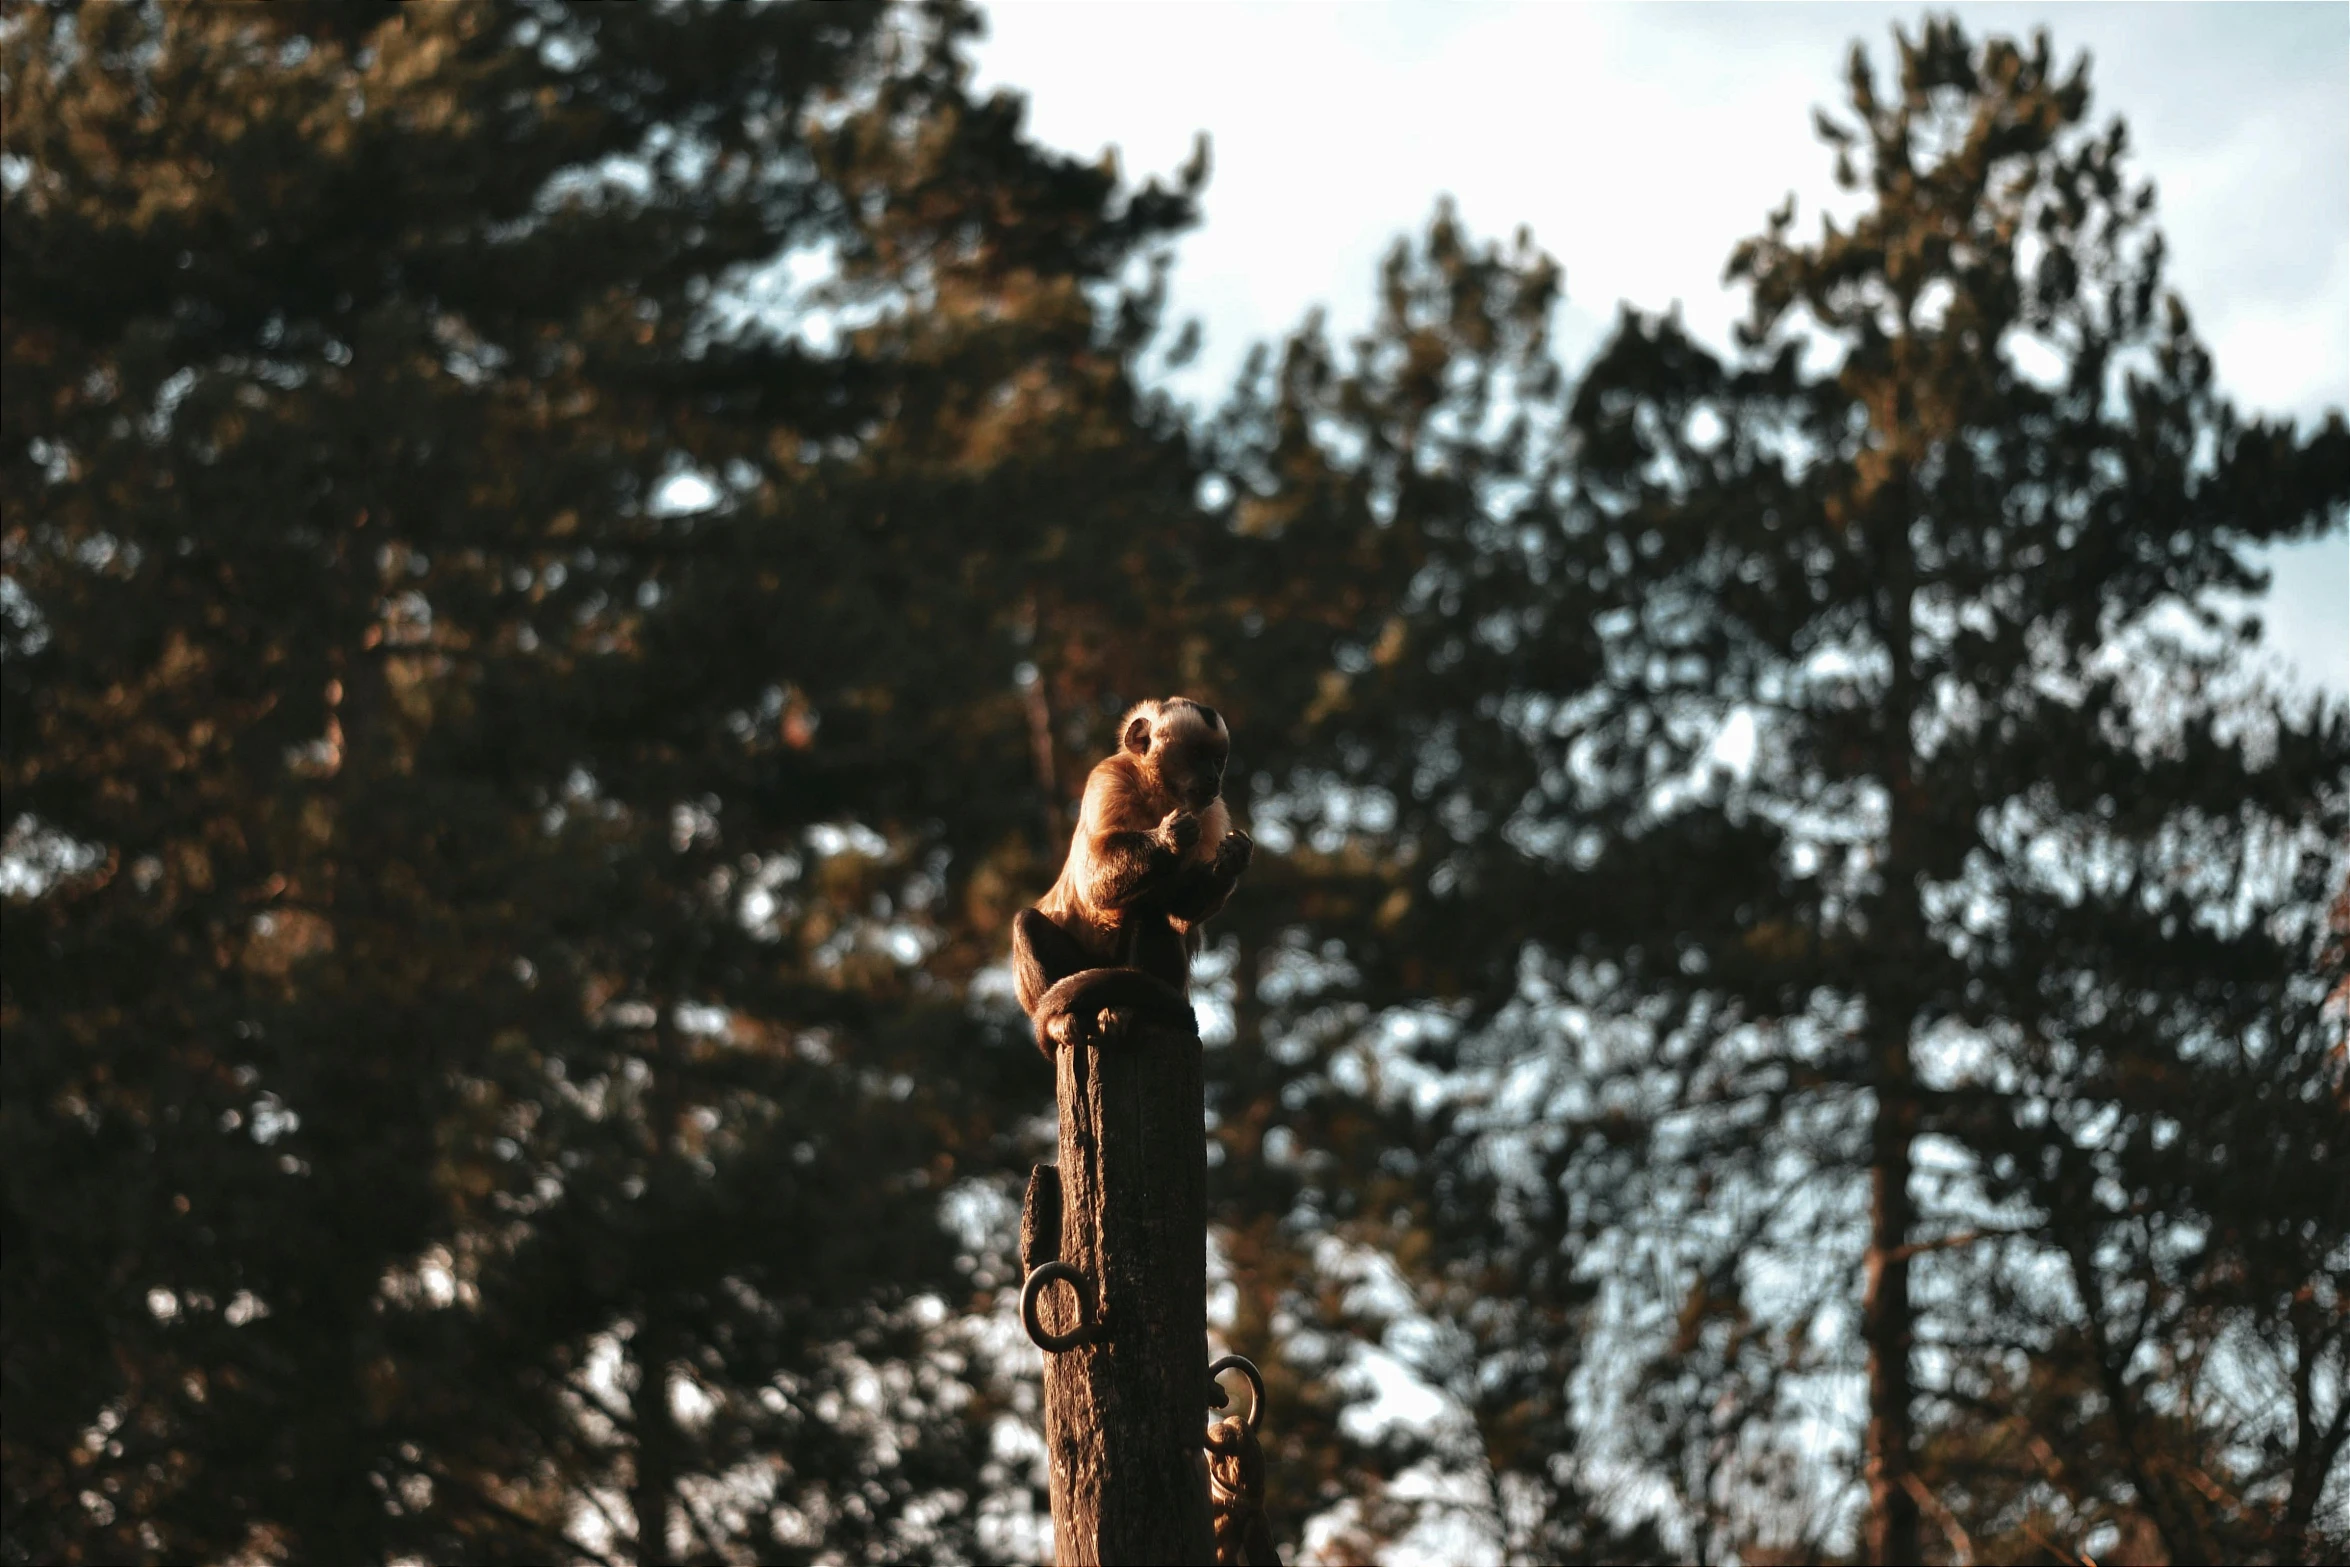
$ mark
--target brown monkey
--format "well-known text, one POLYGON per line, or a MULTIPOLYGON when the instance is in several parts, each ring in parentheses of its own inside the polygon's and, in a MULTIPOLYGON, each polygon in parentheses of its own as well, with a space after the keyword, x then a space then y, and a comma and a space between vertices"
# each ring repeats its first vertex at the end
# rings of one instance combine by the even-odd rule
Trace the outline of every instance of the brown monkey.
POLYGON ((1092 968, 1125 967, 1141 970, 1183 994, 1202 923, 1220 911, 1254 851, 1248 836, 1233 829, 1219 792, 1229 751, 1228 730, 1214 709, 1185 697, 1140 703, 1121 721, 1120 750, 1092 769, 1067 858, 1056 883, 1034 909, 1023 911, 1014 921, 1014 972, 1019 1001, 1032 1017, 1044 992, 1069 975, 1092 968))

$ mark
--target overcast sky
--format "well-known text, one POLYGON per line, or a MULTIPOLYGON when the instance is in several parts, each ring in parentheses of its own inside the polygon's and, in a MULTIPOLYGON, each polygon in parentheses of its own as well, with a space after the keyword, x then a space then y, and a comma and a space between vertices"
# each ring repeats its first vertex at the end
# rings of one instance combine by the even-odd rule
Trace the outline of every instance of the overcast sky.
MULTIPOLYGON (((1252 340, 1280 335, 1319 303, 1341 337, 1367 324, 1377 258, 1449 192, 1473 232, 1503 239, 1524 223, 1566 269, 1562 346, 1579 361, 1625 299, 1648 309, 1679 302, 1692 329, 1725 347, 1740 302, 1719 283, 1725 257, 1792 190, 1806 215, 1834 196, 1829 160, 1811 132, 1811 107, 1841 108, 1844 58, 1856 38, 1882 63, 1895 20, 1915 27, 1918 9, 1890 5, 1204 4, 1199 0, 1012 0, 989 7, 990 37, 978 50, 981 83, 1025 92, 1037 137, 1089 157, 1114 145, 1130 177, 1174 170, 1204 130, 1214 159, 1201 228, 1182 241, 1172 287, 1175 312, 1202 320, 1208 352, 1177 384, 1196 398, 1217 393, 1252 340)), ((2047 27, 2062 58, 2090 52, 2094 116, 2126 118, 2140 171, 2154 178, 2176 286, 2214 352, 2220 379, 2246 409, 2309 419, 2350 402, 2350 5, 1957 5, 1974 36, 2047 27)), ((2350 540, 2279 551, 2270 635, 2305 676, 2350 696, 2350 540)))

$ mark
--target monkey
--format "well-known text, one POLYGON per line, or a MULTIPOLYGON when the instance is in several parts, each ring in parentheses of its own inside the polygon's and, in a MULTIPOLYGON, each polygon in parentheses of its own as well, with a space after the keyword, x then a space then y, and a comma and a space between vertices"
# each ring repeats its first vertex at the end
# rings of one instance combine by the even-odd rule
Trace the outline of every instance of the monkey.
POLYGON ((1121 719, 1119 750, 1091 770, 1063 869, 1047 895, 1013 921, 1013 964, 1019 1004, 1033 1019, 1044 993, 1071 974, 1104 967, 1137 969, 1183 995, 1203 924, 1221 910, 1254 852, 1249 836, 1233 828, 1220 792, 1229 752, 1229 731, 1216 709, 1182 696, 1139 703, 1121 719))

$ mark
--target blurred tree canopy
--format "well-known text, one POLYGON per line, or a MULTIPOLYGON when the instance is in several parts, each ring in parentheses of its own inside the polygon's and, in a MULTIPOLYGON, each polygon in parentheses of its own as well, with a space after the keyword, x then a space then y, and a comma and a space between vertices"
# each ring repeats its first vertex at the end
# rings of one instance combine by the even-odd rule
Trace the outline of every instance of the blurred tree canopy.
POLYGON ((1033 1354, 1007 1316, 1017 1181, 1050 1139, 1050 1089, 999 971, 1007 919, 1050 880, 1079 783, 1126 702, 1183 689, 1231 714, 1237 811, 1265 849, 1203 963, 1218 1331, 1269 1373, 1271 1492, 1287 1558, 2297 1560, 2350 1550, 2350 1086, 2344 1078, 2350 715, 2264 686, 2233 603, 2261 543, 2345 526, 2350 434, 2241 418, 2164 281, 2151 195, 2054 51, 1925 23, 1820 122, 1850 207, 1805 239, 1788 209, 1729 260, 1752 317, 1728 356, 1631 311, 1589 367, 1563 365, 1547 332, 1563 277, 1529 242, 1481 243, 1444 211, 1385 266, 1373 328, 1343 346, 1310 321, 1199 412, 1152 389, 1190 340, 1163 327, 1161 280, 1207 167, 1138 183, 1030 140, 1017 98, 971 91, 968 9, 779 3, 753 7, 14 5, 0 21, 0 475, 5 1211, 0 1213, 0 1554, 10 1561, 1012 1559, 1045 1550, 1033 1354))

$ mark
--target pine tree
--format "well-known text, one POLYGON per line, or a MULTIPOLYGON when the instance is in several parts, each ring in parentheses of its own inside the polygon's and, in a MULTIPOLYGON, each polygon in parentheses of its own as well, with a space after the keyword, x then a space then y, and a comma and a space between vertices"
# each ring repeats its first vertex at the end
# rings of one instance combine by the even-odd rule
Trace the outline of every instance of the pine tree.
POLYGON ((1130 359, 1155 323, 1148 257, 1190 214, 1190 196, 1038 151, 1013 99, 970 95, 967 12, 794 5, 596 11, 499 7, 23 8, 7 20, 5 791, 12 864, 51 870, 16 889, 6 924, 6 1554, 12 1559, 195 1559, 249 1551, 333 1560, 973 1554, 982 1492, 1015 1484, 988 1455, 1005 1396, 951 1322, 989 1283, 938 1224, 944 1195, 1017 1164, 1040 1083, 1024 1040, 963 1005, 959 986, 996 941, 999 864, 1032 861, 1037 799, 1013 670, 1046 501, 1131 517, 1188 490, 1181 433, 1131 387, 1130 359))
POLYGON ((5 1209, 1 1553, 10 1559, 668 1559, 1020 1555, 1038 1477, 996 1445, 1036 1412, 979 1325, 1012 1287, 1005 1218, 1049 1092, 1018 1022, 981 981, 1064 848, 1071 798, 1126 702, 1184 688, 1233 715, 1236 807, 1265 847, 1210 953, 1212 1198, 1240 1348, 1270 1373, 1273 1510, 1290 1556, 1311 1519, 1361 1551, 1461 1519, 1515 1560, 1817 1551, 1840 1538, 1865 1466, 1872 1555, 2322 1556, 2345 1431, 2340 1300, 2341 957, 2311 954, 2344 832, 2346 723, 2248 681, 2215 597, 2253 586, 2250 545, 2343 525, 2350 440, 2238 419, 2162 281, 2150 204, 2050 53, 1928 26, 1885 95, 1859 58, 1836 143, 1860 210, 1806 244, 1786 216, 1739 254, 1753 340, 1724 362, 1666 321, 1632 316, 1580 386, 1550 345, 1557 267, 1439 220, 1387 266, 1374 327, 1342 353, 1310 322, 1204 420, 1143 389, 1169 236, 1191 219, 1202 158, 1170 189, 1035 149, 1014 100, 970 93, 964 10, 789 5, 601 10, 21 7, 6 17, 0 364, 5 1209), (1445 1399, 1446 1419, 1368 1436, 1350 1421, 1370 1341, 1445 1399), (1866 1455, 1811 1445, 1804 1400, 1873 1371, 1866 1455), (1615 1476, 1675 1490, 1652 1527, 1615 1476))
POLYGON ((1642 1473, 1674 1487, 1668 1533, 1698 1557, 1837 1549, 1858 1516, 1873 1560, 1988 1550, 2289 1554, 2306 1533, 2337 1444, 2325 1247, 2342 1218, 2325 1180, 2264 1211, 2283 1171, 2338 1160, 2339 1052, 2309 973, 2317 894, 2343 836, 2344 717, 2260 689, 2223 605, 2258 585, 2257 546, 2341 526, 2349 476, 2339 420, 2307 434, 2235 413, 2162 276, 2161 244, 2118 128, 2090 130, 2085 68, 1936 22, 1900 44, 1893 92, 1855 55, 1850 123, 1823 122, 1859 211, 1801 243, 1788 211, 1731 263, 1756 303, 1746 346, 1725 363, 1666 320, 1631 316, 1579 385, 1557 374, 1541 329, 1557 278, 1528 253, 1506 268, 1444 224, 1387 274, 1386 312, 1346 362, 1309 329, 1257 368, 1210 437, 1233 529, 1234 690, 1283 696, 1255 714, 1251 819, 1278 848, 1226 923, 1236 1038, 1215 1092, 1243 1334, 1281 1339, 1288 1408, 1316 1409, 1282 1464, 1291 1495, 1352 1507, 1366 1550, 1427 1516, 1381 1488, 1423 1461, 1487 1494, 1475 1524, 1515 1556, 1643 1549, 1606 1529, 1643 1509, 1587 1477, 1642 1473), (1353 1449, 1339 1428, 1347 1338, 1375 1335, 1467 1422, 1353 1449), (1856 1451, 1821 1445, 1817 1410, 1857 1384, 1856 1451), (2273 1388, 2257 1420, 2229 1415, 2222 1391, 2273 1388), (1360 1248, 1334 1277, 1325 1235, 1360 1248))
POLYGON ((1516 1125, 1487 1069, 1493 1039, 1511 1030, 1527 924, 1532 862, 1506 831, 1519 802, 1542 783, 1522 704, 1541 680, 1597 681, 1603 668, 1573 650, 1609 599, 1549 566, 1561 515, 1565 381, 1549 332, 1561 275, 1524 234, 1507 247, 1479 243, 1442 207, 1424 234, 1397 245, 1382 269, 1373 325, 1342 350, 1314 322, 1258 359, 1208 432, 1219 506, 1230 530, 1218 595, 1235 618, 1214 642, 1251 775, 1245 817, 1270 849, 1218 928, 1234 1038, 1210 1057, 1218 1233, 1237 1284, 1236 1345, 1275 1345, 1271 1487, 1294 1530, 1320 1512, 1340 1527, 1335 1553, 1369 1558, 1414 1531, 1456 1545, 1462 1529, 1491 1540, 1508 1560, 1654 1559, 1668 1553, 1651 1532, 1621 1529, 1571 1448, 1570 1394, 1589 1334, 1594 1287, 1583 1268, 1593 1211, 1554 1181, 1570 1148, 1545 1128, 1516 1125), (1441 1421, 1362 1434, 1342 1417, 1377 1392, 1361 1360, 1368 1343, 1445 1403, 1441 1421), (1432 1491, 1394 1486, 1413 1471, 1458 1482, 1432 1491))
POLYGON ((1868 1559, 1906 1561, 1966 1529, 1920 1461, 1921 1431, 1979 1422, 2014 1398, 2018 1437, 2064 1454, 2065 1480, 2136 1512, 2174 1561, 2252 1548, 2213 1526, 2158 1446, 2209 1464, 2203 1485, 2243 1497, 2250 1478, 2198 1433, 2181 1448, 2153 1428, 2196 1421, 2188 1360, 2207 1305, 2245 1329, 2321 1283, 2339 1199, 2271 1220, 2244 1203, 2286 1166, 2339 1160, 2310 955, 2344 820, 2350 721, 2248 688, 2220 597, 2257 588, 2254 546, 2341 526, 2350 493, 2350 438, 2337 414, 2313 434, 2236 414, 2163 277, 2151 189, 2128 178, 2120 123, 2091 132, 2085 65, 2060 73, 2046 41, 1977 45, 1940 20, 1900 40, 1890 92, 1855 50, 1848 120, 1820 119, 1859 213, 1799 242, 1789 208, 1731 261, 1755 305, 1740 358, 1722 364, 1666 320, 1629 318, 1575 395, 1586 544, 1633 564, 1618 660, 1622 736, 1651 744, 1645 784, 1695 770, 1680 803, 1650 795, 1631 819, 1704 883, 1719 912, 1705 924, 1625 930, 1650 986, 1688 998, 1638 1077, 1668 1097, 1649 1146, 1661 1187, 1723 1222, 1685 1309, 1731 1360, 1665 1405, 1668 1420, 1720 1426, 1721 1375, 1761 1352, 1765 1398, 1804 1348, 1749 1317, 1750 1296, 1775 1291, 1780 1322, 1843 1308, 1840 1272, 1807 1287, 1789 1268, 1858 1245, 1868 1559), (1732 723, 1753 726, 1750 772, 1704 778, 1708 745, 1732 723), (2018 1351, 2074 1387, 2061 1420, 2007 1371, 2018 1351), (1728 833, 1769 852, 1709 860, 1699 843, 1728 833), (2219 1307, 2214 1280, 2262 1281, 2219 1307))

